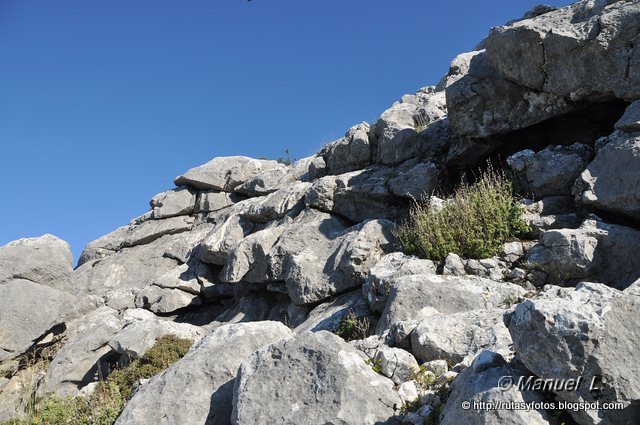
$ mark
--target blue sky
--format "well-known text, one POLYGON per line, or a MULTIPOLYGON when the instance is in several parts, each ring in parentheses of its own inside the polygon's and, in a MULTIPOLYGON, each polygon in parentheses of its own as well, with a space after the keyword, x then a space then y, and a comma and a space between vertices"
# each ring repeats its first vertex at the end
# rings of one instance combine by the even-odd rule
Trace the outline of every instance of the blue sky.
MULTIPOLYGON (((101 0, 0 0, 0 179, 4 185, 0 206, 0 246, 14 239, 52 233, 70 242, 76 260, 85 244, 147 211, 150 197, 171 187, 173 177, 216 156, 231 155, 277 158, 288 148, 296 159, 311 154, 326 143, 340 137, 353 124, 374 119, 403 94, 438 81, 456 54, 469 50, 488 33, 489 28, 520 16, 538 1, 312 0, 101 0)), ((555 5, 567 5, 568 1, 550 1, 555 5)))

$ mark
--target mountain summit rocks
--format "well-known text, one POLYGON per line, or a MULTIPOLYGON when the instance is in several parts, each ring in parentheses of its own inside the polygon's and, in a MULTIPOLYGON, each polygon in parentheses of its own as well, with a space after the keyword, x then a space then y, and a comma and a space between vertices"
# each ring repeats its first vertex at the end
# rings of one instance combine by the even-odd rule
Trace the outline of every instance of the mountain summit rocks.
POLYGON ((537 7, 518 20, 493 29, 474 51, 458 55, 440 82, 401 97, 373 123, 359 123, 315 154, 292 163, 236 156, 215 158, 176 177, 173 187, 153 197, 148 212, 88 244, 74 269, 69 245, 52 235, 14 241, 0 248, 0 420, 26 417, 29 402, 48 395, 87 396, 114 370, 143 355, 158 336, 175 335, 196 342, 186 356, 155 377, 135 384, 135 390, 116 423, 121 424, 492 424, 632 424, 637 419, 640 396, 638 297, 640 293, 640 54, 640 1, 585 0, 564 8, 537 7), (530 232, 524 239, 508 241, 493 258, 464 258, 452 252, 440 262, 402 254, 394 229, 421 199, 437 210, 464 175, 470 180, 487 162, 514 177, 530 232), (462 402, 602 401, 620 402, 623 410, 552 411, 543 407, 526 410, 465 410, 462 402), (601 392, 540 392, 501 388, 501 376, 554 379, 599 378, 601 392))

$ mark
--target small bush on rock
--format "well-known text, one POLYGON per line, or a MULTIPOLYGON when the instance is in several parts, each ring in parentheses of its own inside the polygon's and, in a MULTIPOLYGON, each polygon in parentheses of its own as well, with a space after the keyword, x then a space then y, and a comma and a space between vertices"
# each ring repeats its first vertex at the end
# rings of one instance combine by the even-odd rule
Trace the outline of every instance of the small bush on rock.
POLYGON ((132 395, 135 384, 141 379, 148 379, 159 373, 184 356, 192 346, 192 341, 171 335, 159 337, 153 346, 140 358, 135 360, 125 368, 116 370, 104 381, 99 382, 94 392, 89 397, 71 397, 61 398, 51 395, 42 400, 33 406, 26 419, 14 419, 0 423, 2 425, 113 425, 132 395))
POLYGON ((457 189, 452 197, 440 208, 431 207, 424 203, 417 203, 412 209, 408 219, 397 229, 397 236, 405 253, 433 260, 442 260, 451 252, 465 257, 478 259, 491 257, 498 254, 503 243, 512 238, 527 233, 529 229, 521 216, 520 206, 513 192, 512 182, 501 173, 489 168, 476 183, 471 185, 464 183, 457 189))
POLYGON ((358 317, 352 309, 340 321, 338 328, 333 332, 342 338, 346 341, 349 341, 367 338, 369 336, 373 333, 373 327, 367 317, 358 317))

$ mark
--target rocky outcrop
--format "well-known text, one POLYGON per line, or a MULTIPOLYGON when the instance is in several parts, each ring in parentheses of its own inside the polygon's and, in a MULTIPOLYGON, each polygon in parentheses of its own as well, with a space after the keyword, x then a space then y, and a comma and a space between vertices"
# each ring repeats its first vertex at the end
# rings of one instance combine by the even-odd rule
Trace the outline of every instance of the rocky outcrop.
POLYGON ((229 424, 232 410, 233 390, 237 371, 243 361, 262 346, 291 337, 291 331, 282 324, 273 322, 232 324, 221 326, 193 347, 186 356, 163 373, 142 385, 115 423, 120 425, 146 423, 163 424, 193 423, 220 424, 229 424))
POLYGON ((274 423, 298 424, 335 423, 337 424, 356 423, 366 424, 393 423, 395 412, 402 404, 393 389, 393 382, 374 372, 358 354, 356 350, 336 336, 324 331, 313 333, 303 333, 293 339, 276 343, 257 351, 242 364, 235 383, 232 423, 236 425, 274 423))

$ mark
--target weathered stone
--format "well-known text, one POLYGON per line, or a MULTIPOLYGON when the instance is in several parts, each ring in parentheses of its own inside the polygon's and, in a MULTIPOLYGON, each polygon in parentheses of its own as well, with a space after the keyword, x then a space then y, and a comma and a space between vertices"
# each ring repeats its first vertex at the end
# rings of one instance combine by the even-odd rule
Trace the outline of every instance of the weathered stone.
POLYGON ((473 276, 458 277, 435 275, 411 275, 397 278, 393 280, 387 303, 377 327, 377 333, 381 333, 389 328, 393 323, 408 320, 421 320, 433 315, 433 308, 443 314, 449 314, 472 310, 496 308, 510 303, 524 295, 524 289, 514 284, 494 282, 490 280, 473 276))
POLYGON ((640 383, 634 377, 640 376, 640 366, 636 360, 637 338, 640 331, 637 320, 640 310, 640 297, 632 293, 621 292, 601 284, 591 283, 582 283, 574 290, 548 291, 539 299, 527 300, 516 307, 513 312, 505 317, 505 322, 512 336, 515 349, 524 365, 534 374, 543 379, 568 379, 581 377, 590 383, 593 378, 597 379, 598 392, 590 392, 590 384, 580 385, 576 391, 556 391, 557 396, 562 400, 593 402, 598 399, 601 403, 616 401, 624 404, 624 410, 577 410, 568 412, 581 424, 612 423, 633 423, 640 413, 640 383))
POLYGON ((263 172, 239 186, 235 190, 240 193, 251 196, 263 196, 278 190, 288 183, 294 182, 286 178, 289 176, 289 170, 287 166, 286 168, 274 168, 263 172))
MULTIPOLYGON (((533 90, 518 85, 506 79, 493 68, 484 50, 461 54, 452 61, 446 83, 446 96, 448 111, 449 124, 454 133, 460 136, 485 137, 495 134, 500 134, 527 127, 557 115, 571 111, 574 107, 571 103, 562 98, 552 94, 533 90)), ((478 152, 478 157, 482 157, 481 145, 473 144, 478 152)))
POLYGON ((573 284, 585 280, 601 282, 620 289, 625 288, 640 276, 640 258, 636 253, 640 232, 628 227, 610 224, 595 220, 585 220, 579 229, 569 229, 553 230, 545 232, 538 244, 531 248, 527 255, 528 267, 546 272, 549 276, 550 283, 557 284, 573 284))
POLYGON ((440 314, 432 316, 424 320, 416 327, 411 336, 412 346, 412 352, 422 361, 428 361, 440 359, 450 360, 457 363, 463 360, 465 356, 487 349, 508 355, 511 341, 508 331, 502 322, 503 310, 499 309, 482 309, 450 314, 440 314))
POLYGON ((386 304, 388 294, 391 288, 391 283, 392 279, 406 275, 425 274, 436 273, 436 268, 434 263, 429 260, 418 259, 417 257, 409 256, 399 252, 395 252, 384 256, 369 270, 369 274, 363 286, 363 293, 368 301, 372 310, 376 312, 382 312, 386 304))
POLYGON ((640 131, 640 101, 636 100, 629 105, 626 109, 623 115, 615 124, 615 128, 618 130, 629 133, 632 133, 640 131))
POLYGON ((176 424, 229 424, 232 410, 233 389, 237 371, 242 362, 260 347, 291 336, 291 331, 282 324, 273 322, 230 324, 219 327, 193 347, 185 357, 173 365, 166 371, 143 384, 128 403, 116 422, 117 425, 148 423, 169 425, 176 424))
POLYGON ((640 184, 640 136, 635 137, 631 135, 615 134, 611 136, 611 141, 599 150, 595 158, 577 180, 573 191, 576 196, 576 201, 588 207, 612 213, 620 214, 636 219, 640 219, 640 195, 638 191, 640 184))
POLYGON ((155 285, 149 285, 138 292, 135 303, 137 307, 147 309, 155 313, 170 313, 189 306, 196 306, 202 304, 202 298, 195 294, 178 289, 167 288, 155 285))
POLYGON ((45 285, 22 279, 16 279, 0 284, 0 362, 16 357, 25 352, 55 327, 64 324, 67 318, 73 310, 75 298, 69 294, 45 285))
POLYGON ((611 98, 636 99, 640 97, 640 75, 638 71, 640 59, 637 49, 630 47, 638 44, 639 38, 637 29, 640 24, 640 5, 635 2, 613 2, 609 1, 593 2, 583 1, 531 19, 520 21, 508 26, 494 28, 486 41, 487 55, 492 65, 508 79, 532 89, 570 98, 574 100, 598 100, 611 98))
POLYGON ((356 422, 362 424, 393 423, 394 409, 399 408, 402 402, 393 390, 393 382, 375 372, 366 364, 355 349, 338 337, 326 331, 303 333, 290 340, 275 343, 258 351, 242 364, 235 383, 232 423, 236 425, 267 423, 306 424, 329 423, 343 424, 356 422))
POLYGON ((538 199, 549 196, 570 195, 572 187, 576 180, 587 166, 592 157, 592 151, 588 146, 581 144, 574 144, 569 146, 550 146, 537 153, 531 150, 525 150, 517 153, 507 158, 507 162, 514 172, 522 191, 532 195, 538 199))
POLYGON ((374 322, 374 319, 370 313, 368 308, 368 304, 359 291, 344 294, 337 297, 333 300, 323 303, 314 308, 310 311, 306 320, 295 328, 295 333, 300 333, 310 331, 314 332, 322 330, 335 331, 339 326, 342 319, 351 312, 358 317, 366 317, 370 324, 374 322))
POLYGON ((162 275, 175 267, 177 263, 174 259, 163 257, 164 251, 180 235, 166 235, 150 243, 122 249, 112 255, 99 260, 88 261, 74 271, 74 281, 76 289, 79 293, 86 293, 100 295, 115 289, 124 288, 142 288, 150 284, 156 278, 162 275))
POLYGON ((454 253, 449 253, 445 259, 444 262, 442 274, 444 275, 459 276, 465 276, 465 265, 460 256, 454 253))
POLYGON ((0 283, 14 279, 23 279, 49 286, 56 289, 65 290, 71 289, 71 276, 73 269, 72 265, 73 257, 69 245, 64 241, 50 234, 46 234, 40 237, 20 239, 8 243, 0 248, 0 283))
POLYGON ((211 227, 200 227, 202 228, 194 229, 189 232, 183 232, 178 235, 169 243, 162 256, 173 259, 185 264, 191 257, 192 253, 197 257, 197 251, 201 243, 211 231, 211 227))
POLYGON ((230 214, 228 217, 217 224, 200 244, 199 252, 200 258, 203 262, 221 265, 225 264, 230 251, 246 236, 252 231, 254 226, 249 220, 238 215, 230 214))
POLYGON ((399 348, 392 348, 386 347, 379 350, 376 354, 373 361, 376 366, 380 368, 381 373, 391 379, 397 385, 410 380, 419 372, 419 366, 416 360, 411 353, 399 348))
POLYGON ((386 182, 391 193, 396 196, 403 197, 419 201, 428 198, 438 187, 442 179, 442 170, 435 164, 431 162, 424 162, 418 164, 407 170, 402 172, 396 177, 391 178, 386 182))
POLYGON ((196 195, 187 188, 185 187, 181 187, 157 194, 151 199, 150 204, 152 209, 151 214, 151 218, 155 219, 159 219, 182 215, 186 215, 191 214, 194 210, 196 195))
POLYGON ((99 260, 108 256, 112 255, 120 249, 124 242, 127 236, 128 226, 123 226, 97 239, 90 242, 83 250, 78 261, 78 267, 92 260, 99 260))
POLYGON ((474 403, 492 403, 505 405, 531 403, 541 403, 545 400, 540 393, 532 391, 520 391, 514 386, 506 390, 501 387, 501 377, 510 376, 515 383, 520 376, 529 376, 526 370, 517 369, 513 366, 509 365, 503 367, 487 369, 477 373, 472 368, 468 368, 464 371, 453 381, 451 394, 440 416, 440 425, 457 425, 461 424, 478 425, 492 425, 515 424, 548 425, 552 423, 550 414, 546 411, 534 409, 502 409, 496 408, 480 409, 474 408, 474 403), (470 403, 470 408, 466 408, 466 403, 470 403))
POLYGON ((270 194, 262 198, 258 202, 247 204, 239 213, 241 216, 258 223, 264 223, 282 218, 290 211, 297 207, 300 208, 304 206, 303 198, 311 186, 311 183, 301 182, 297 182, 291 184, 287 187, 270 194))
POLYGON ((233 205, 236 203, 241 201, 244 197, 233 193, 214 191, 208 191, 204 192, 198 192, 194 212, 199 213, 205 213, 218 211, 233 205))
POLYGON ((361 169, 371 164, 373 156, 372 148, 372 144, 369 138, 370 126, 366 123, 361 123, 349 129, 343 138, 329 144, 321 151, 329 174, 341 174, 361 169))
POLYGON ((130 226, 125 239, 122 245, 124 247, 131 247, 133 246, 147 244, 165 235, 170 235, 191 230, 194 222, 194 218, 187 216, 177 216, 159 220, 152 220, 144 221, 139 224, 130 226))
POLYGON ((227 157, 218 157, 200 166, 191 169, 173 181, 176 186, 185 186, 192 187, 199 190, 220 190, 229 192, 233 191, 236 187, 253 178, 265 171, 280 168, 285 169, 285 165, 273 160, 259 160, 251 158, 239 156, 231 156, 227 157))

